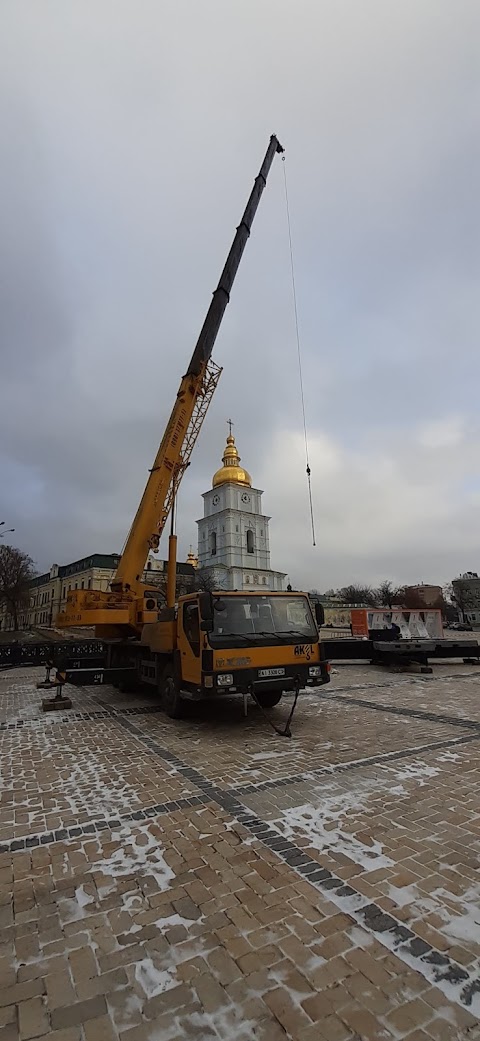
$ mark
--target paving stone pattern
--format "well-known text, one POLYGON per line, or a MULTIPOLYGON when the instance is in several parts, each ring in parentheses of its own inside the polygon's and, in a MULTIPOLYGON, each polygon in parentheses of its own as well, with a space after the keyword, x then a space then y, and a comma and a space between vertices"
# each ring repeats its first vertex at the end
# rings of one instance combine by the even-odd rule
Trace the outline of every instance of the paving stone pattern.
MULTIPOLYGON (((52 1038, 56 1041, 216 1041, 359 1041, 479 1039, 480 979, 480 834, 478 669, 451 662, 425 677, 394 676, 356 665, 336 669, 329 688, 300 698, 291 741, 277 737, 254 707, 245 720, 241 706, 231 702, 200 710, 178 723, 165 718, 150 695, 126 697, 107 687, 70 690, 73 712, 43 715, 35 685, 43 670, 21 670, 0 673, 0 1041, 52 1038)), ((272 714, 278 722, 288 710, 289 699, 272 714)))

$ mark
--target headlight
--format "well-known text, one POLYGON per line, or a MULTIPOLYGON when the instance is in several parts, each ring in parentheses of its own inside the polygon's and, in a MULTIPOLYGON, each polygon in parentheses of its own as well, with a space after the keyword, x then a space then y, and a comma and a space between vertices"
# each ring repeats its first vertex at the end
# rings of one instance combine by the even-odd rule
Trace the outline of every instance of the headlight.
POLYGON ((233 684, 233 674, 219 674, 217 677, 217 682, 218 686, 229 686, 233 684))
POLYGON ((321 675, 321 666, 317 665, 313 666, 309 666, 309 675, 312 677, 320 677, 321 675))

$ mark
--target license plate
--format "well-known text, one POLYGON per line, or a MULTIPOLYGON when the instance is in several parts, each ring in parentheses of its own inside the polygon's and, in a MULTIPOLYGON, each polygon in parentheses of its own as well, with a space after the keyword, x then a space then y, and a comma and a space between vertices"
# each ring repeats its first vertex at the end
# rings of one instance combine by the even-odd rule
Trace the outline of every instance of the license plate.
POLYGON ((268 668, 264 669, 260 669, 258 672, 259 678, 264 678, 281 677, 285 675, 285 668, 268 668))

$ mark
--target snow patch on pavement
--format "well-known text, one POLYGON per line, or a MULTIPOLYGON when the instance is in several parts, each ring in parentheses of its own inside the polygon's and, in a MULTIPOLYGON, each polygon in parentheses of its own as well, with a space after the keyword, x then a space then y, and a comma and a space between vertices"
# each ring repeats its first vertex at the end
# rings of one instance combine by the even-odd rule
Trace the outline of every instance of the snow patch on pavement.
MULTIPOLYGON (((273 827, 287 838, 298 838, 299 832, 308 838, 310 847, 320 852, 328 851, 342 854, 355 863, 368 870, 391 867, 395 864, 390 858, 384 855, 381 843, 372 838, 370 844, 360 840, 348 830, 349 814, 365 811, 365 797, 352 793, 338 793, 322 797, 319 806, 309 803, 286 809, 281 819, 271 822, 273 827)), ((362 830, 359 823, 358 830, 362 830)))
POLYGON ((217 1037, 221 1041, 253 1041, 257 1037, 261 1037, 258 1031, 259 1025, 255 1020, 246 1020, 242 1008, 232 1003, 227 1007, 219 1010, 214 1013, 196 1012, 186 1016, 176 1016, 170 1028, 159 1031, 152 1025, 152 1033, 148 1035, 148 1041, 190 1041, 193 1037, 201 1041, 216 1041, 217 1037))
POLYGON ((437 756, 437 761, 447 761, 456 762, 462 758, 459 754, 451 752, 450 750, 446 750, 441 754, 437 756))
POLYGON ((147 998, 151 998, 177 986, 179 982, 174 971, 167 969, 158 969, 154 964, 151 958, 145 958, 135 964, 135 977, 146 994, 147 998))
POLYGON ((406 764, 401 770, 392 767, 384 768, 392 772, 398 780, 418 780, 420 787, 424 786, 426 782, 423 778, 432 778, 440 773, 440 769, 426 764, 418 760, 406 764))
POLYGON ((82 908, 86 906, 94 901, 94 897, 85 892, 84 886, 82 885, 75 890, 75 898, 80 908, 82 908))
MULTIPOLYGON (((139 826, 134 829, 126 825, 117 832, 112 833, 112 841, 122 841, 121 846, 111 854, 109 858, 101 860, 95 862, 95 870, 105 876, 114 878, 130 875, 153 876, 161 891, 166 890, 174 877, 174 873, 164 859, 163 852, 158 840, 150 832, 147 826, 139 826)), ((109 885, 97 884, 98 889, 104 895, 109 885)))

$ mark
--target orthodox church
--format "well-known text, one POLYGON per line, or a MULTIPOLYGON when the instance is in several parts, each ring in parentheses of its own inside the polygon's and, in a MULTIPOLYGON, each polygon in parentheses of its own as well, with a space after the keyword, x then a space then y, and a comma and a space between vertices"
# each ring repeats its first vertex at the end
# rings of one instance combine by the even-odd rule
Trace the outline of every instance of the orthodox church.
POLYGON ((241 465, 241 460, 229 422, 230 432, 227 438, 221 468, 214 474, 211 489, 203 494, 204 514, 198 522, 198 569, 208 569, 217 589, 244 590, 282 591, 286 574, 270 569, 269 517, 262 513, 262 491, 253 487, 250 475, 241 465))

